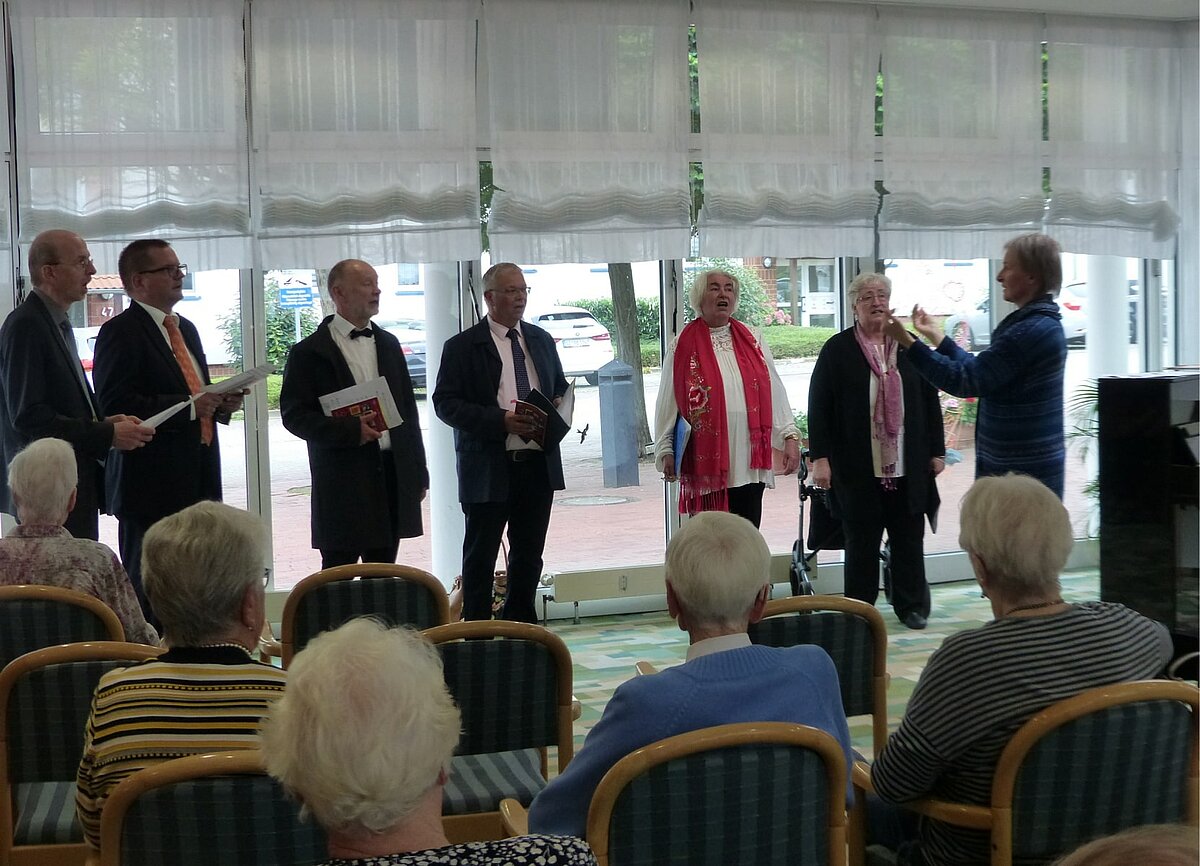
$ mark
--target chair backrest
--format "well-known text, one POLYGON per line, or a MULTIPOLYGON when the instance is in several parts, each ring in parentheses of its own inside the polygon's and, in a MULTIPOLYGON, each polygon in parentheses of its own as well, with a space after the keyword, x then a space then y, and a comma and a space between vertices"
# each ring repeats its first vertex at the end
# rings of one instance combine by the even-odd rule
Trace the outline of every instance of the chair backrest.
POLYGON ((421 630, 449 622, 449 603, 445 587, 432 575, 416 567, 387 563, 360 563, 325 569, 302 579, 290 592, 285 603, 281 627, 282 663, 286 669, 294 655, 319 633, 334 629, 356 616, 371 615, 391 625, 411 625, 421 630))
POLYGON ((467 755, 557 746, 559 773, 565 768, 573 754, 572 707, 573 672, 570 652, 561 638, 538 625, 500 620, 458 622, 423 632, 442 654, 446 683, 461 712, 463 731, 456 754, 467 755))
POLYGON ((587 839, 602 866, 648 866, 665 863, 684 863, 694 866, 737 864, 804 866, 846 863, 846 768, 843 750, 831 735, 807 726, 783 723, 741 723, 702 729, 655 742, 622 758, 604 776, 593 795, 587 821, 587 839))
POLYGON ((0 794, 0 862, 7 862, 7 852, 12 849, 15 818, 13 811, 13 786, 21 783, 75 781, 83 748, 83 736, 96 686, 105 672, 154 657, 161 651, 151 647, 120 642, 93 642, 50 647, 31 652, 9 663, 0 673, 0 776, 4 787, 0 794))
POLYGON ((872 715, 874 752, 877 756, 887 741, 887 632, 882 616, 875 607, 859 600, 830 596, 799 596, 770 601, 766 606, 763 618, 749 627, 748 632, 753 643, 778 647, 812 644, 822 647, 831 657, 837 670, 846 716, 872 715))
POLYGON ((35 585, 0 586, 0 668, 18 657, 37 649, 68 643, 95 641, 123 642, 125 638, 123 628, 115 613, 99 599, 85 593, 67 588, 35 585))
POLYGON ((261 751, 242 750, 179 758, 160 763, 131 775, 114 788, 105 803, 101 818, 100 866, 209 866, 213 864, 253 864, 257 866, 304 866, 327 860, 325 833, 313 822, 299 819, 299 804, 287 797, 280 786, 264 772, 261 751))
POLYGON ((1092 839, 1135 826, 1162 823, 1197 823, 1197 785, 1200 780, 1200 732, 1200 690, 1190 684, 1168 681, 1140 681, 1096 688, 1055 704, 1034 716, 1014 734, 998 760, 992 794, 994 863, 1025 859, 1049 861, 1092 839))

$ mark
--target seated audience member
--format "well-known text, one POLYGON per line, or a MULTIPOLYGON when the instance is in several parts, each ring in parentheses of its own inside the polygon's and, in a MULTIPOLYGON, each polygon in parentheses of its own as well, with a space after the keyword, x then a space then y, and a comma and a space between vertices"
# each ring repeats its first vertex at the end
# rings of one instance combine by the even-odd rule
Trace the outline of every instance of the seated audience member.
POLYGON ((441 820, 442 795, 450 759, 460 735, 460 715, 445 684, 440 655, 416 630, 388 627, 370 618, 359 618, 313 639, 291 662, 288 688, 263 725, 262 746, 268 770, 326 830, 331 863, 340 866, 368 866, 448 864, 596 864, 588 845, 576 839, 531 836, 449 845, 441 820))
MULTIPOLYGON (((1116 603, 1094 602, 1071 604, 1062 601, 1059 577, 1074 542, 1067 509, 1050 489, 1033 477, 1011 474, 977 479, 961 502, 959 543, 968 554, 977 579, 992 608, 995 620, 979 628, 949 636, 930 658, 909 701, 904 718, 871 768, 872 781, 880 799, 895 804, 927 796, 970 804, 988 804, 996 761, 1015 730, 1041 709, 1093 687, 1157 676, 1172 654, 1167 628, 1116 603)), ((931 866, 966 866, 990 863, 989 835, 922 818, 914 842, 902 844, 901 861, 931 866)))
POLYGON ((1147 866, 1200 866, 1200 845, 1195 827, 1180 825, 1149 825, 1134 828, 1090 842, 1063 858, 1055 862, 1054 866, 1147 866))
POLYGON ((146 622, 126 572, 113 551, 101 542, 72 536, 63 526, 76 503, 78 472, 74 450, 64 440, 44 437, 31 443, 15 456, 9 467, 9 483, 19 524, 8 536, 0 539, 0 585, 34 584, 72 589, 94 596, 112 609, 120 621, 128 641, 153 645, 158 643, 158 633, 146 622))
POLYGON ((620 758, 641 747, 667 737, 707 727, 738 722, 777 721, 808 725, 833 734, 845 751, 848 767, 853 756, 834 663, 823 649, 809 645, 780 648, 752 645, 746 629, 760 618, 769 593, 769 552, 763 537, 748 520, 730 513, 713 511, 693 515, 673 537, 666 551, 665 573, 668 611, 691 640, 685 663, 653 675, 636 677, 619 686, 573 762, 533 800, 528 819, 533 831, 583 836, 590 802, 599 780, 620 758))
POLYGON ((105 800, 115 785, 134 772, 164 760, 198 753, 256 747, 261 718, 284 691, 285 672, 251 660, 250 652, 256 648, 265 617, 264 563, 266 554, 266 528, 256 516, 224 504, 204 500, 156 522, 145 534, 142 552, 143 581, 152 609, 162 623, 167 651, 155 659, 105 674, 100 680, 85 731, 84 750, 77 777, 77 808, 87 841, 98 847, 100 814, 105 800))

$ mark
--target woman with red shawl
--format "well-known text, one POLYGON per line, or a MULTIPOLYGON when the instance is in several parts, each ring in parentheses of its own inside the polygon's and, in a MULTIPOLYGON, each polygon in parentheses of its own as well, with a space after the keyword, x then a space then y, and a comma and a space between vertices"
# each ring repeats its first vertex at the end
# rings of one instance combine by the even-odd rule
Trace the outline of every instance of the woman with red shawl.
POLYGON ((761 520, 763 490, 774 485, 773 450, 783 451, 782 474, 793 474, 799 466, 798 435, 788 400, 769 350, 759 334, 732 317, 740 297, 740 285, 735 276, 719 269, 699 272, 690 289, 690 303, 699 315, 679 333, 665 358, 656 409, 656 463, 667 482, 680 480, 679 512, 726 511, 745 517, 758 527, 761 520), (680 416, 690 425, 690 435, 676 474, 675 429, 680 416))

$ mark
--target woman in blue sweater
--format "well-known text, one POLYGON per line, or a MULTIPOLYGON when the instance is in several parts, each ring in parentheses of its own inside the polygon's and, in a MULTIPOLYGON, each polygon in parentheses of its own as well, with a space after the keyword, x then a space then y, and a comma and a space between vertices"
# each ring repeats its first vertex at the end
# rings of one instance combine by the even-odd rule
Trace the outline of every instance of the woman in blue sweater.
POLYGON ((892 317, 886 331, 908 350, 908 359, 917 372, 938 388, 957 397, 980 397, 976 434, 976 478, 1021 471, 1040 480, 1059 496, 1063 495, 1065 454, 1063 392, 1066 345, 1056 298, 1063 277, 1058 243, 1046 235, 1034 233, 1017 237, 1006 243, 1003 267, 997 276, 1005 300, 1017 306, 993 331, 990 348, 974 356, 947 338, 933 317, 917 305, 912 312, 912 325, 930 344, 920 342, 892 317))

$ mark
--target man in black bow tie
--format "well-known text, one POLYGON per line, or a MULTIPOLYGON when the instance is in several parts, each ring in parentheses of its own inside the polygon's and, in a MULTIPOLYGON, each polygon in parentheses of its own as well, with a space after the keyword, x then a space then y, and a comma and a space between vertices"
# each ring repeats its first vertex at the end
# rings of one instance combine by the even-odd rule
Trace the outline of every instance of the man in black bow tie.
POLYGON ((284 373, 280 404, 284 427, 307 443, 312 481, 311 531, 313 547, 321 551, 322 568, 357 562, 395 562, 400 539, 419 536, 423 532, 420 506, 430 483, 415 398, 407 366, 398 339, 369 321, 379 310, 380 291, 376 269, 361 260, 344 260, 329 270, 328 287, 337 313, 324 320, 315 332, 292 348, 284 373), (381 432, 372 425, 373 415, 334 417, 325 416, 319 400, 324 395, 381 377, 385 377, 403 422, 381 432))

